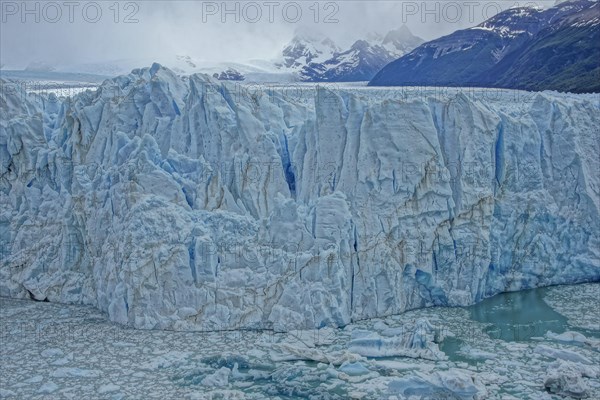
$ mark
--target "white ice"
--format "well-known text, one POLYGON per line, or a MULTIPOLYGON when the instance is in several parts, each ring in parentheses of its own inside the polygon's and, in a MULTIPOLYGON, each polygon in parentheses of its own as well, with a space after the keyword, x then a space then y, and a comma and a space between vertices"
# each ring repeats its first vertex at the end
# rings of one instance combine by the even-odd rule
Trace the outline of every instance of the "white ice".
POLYGON ((600 279, 599 146, 600 107, 595 96, 501 90, 338 88, 316 86, 260 87, 218 82, 204 75, 181 77, 157 64, 105 82, 95 91, 81 93, 63 102, 49 96, 27 95, 6 81, 0 94, 0 253, 0 296, 94 305, 116 322, 143 329, 206 330, 265 328, 283 331, 345 325, 361 319, 390 315, 419 307, 467 305, 503 291, 600 279))

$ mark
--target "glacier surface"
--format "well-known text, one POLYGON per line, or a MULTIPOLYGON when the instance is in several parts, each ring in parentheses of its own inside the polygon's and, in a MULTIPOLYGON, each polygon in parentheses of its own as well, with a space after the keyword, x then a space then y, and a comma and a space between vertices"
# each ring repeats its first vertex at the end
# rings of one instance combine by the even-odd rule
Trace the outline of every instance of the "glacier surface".
POLYGON ((329 88, 325 86, 261 87, 219 82, 205 75, 180 76, 157 64, 104 82, 97 91, 88 91, 62 101, 54 97, 23 93, 16 84, 3 80, 0 96, 0 296, 93 305, 108 313, 110 320, 138 328, 187 330, 268 329, 282 331, 344 325, 366 318, 386 316, 421 307, 468 305, 503 291, 600 280, 599 173, 599 143, 600 109, 597 96, 454 89, 329 88))

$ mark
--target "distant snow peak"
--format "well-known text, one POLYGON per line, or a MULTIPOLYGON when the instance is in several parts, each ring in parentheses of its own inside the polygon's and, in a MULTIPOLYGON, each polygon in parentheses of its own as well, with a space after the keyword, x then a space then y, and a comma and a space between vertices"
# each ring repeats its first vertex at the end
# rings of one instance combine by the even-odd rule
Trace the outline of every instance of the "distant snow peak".
POLYGON ((316 47, 314 52, 307 51, 312 48, 306 45, 306 39, 302 40, 296 37, 284 51, 284 56, 289 61, 285 64, 287 68, 294 68, 299 71, 300 79, 304 81, 322 81, 331 82, 354 81, 363 81, 371 79, 384 65, 409 52, 424 42, 421 38, 414 36, 405 24, 398 28, 390 31, 384 35, 377 32, 369 32, 365 37, 354 42, 348 50, 340 51, 338 47, 333 48, 333 42, 325 42, 330 39, 321 40, 321 45, 328 44, 329 51, 319 51, 316 47), (329 57, 323 56, 329 53, 329 57))
POLYGON ((367 33, 366 37, 364 38, 370 43, 381 43, 384 39, 384 35, 383 35, 379 32, 372 31, 372 32, 367 33))
POLYGON ((233 68, 228 68, 227 70, 223 71, 219 74, 220 73, 214 73, 213 76, 215 79, 222 80, 237 81, 241 81, 245 80, 245 79, 244 75, 240 73, 240 72, 233 68))
POLYGON ((412 33, 406 25, 403 25, 399 28, 391 31, 387 33, 381 43, 395 58, 397 58, 411 51, 425 41, 423 39, 412 34, 412 33))
POLYGON ((329 58, 334 54, 340 51, 340 48, 336 45, 334 41, 327 37, 322 37, 303 33, 295 36, 286 47, 282 50, 282 61, 276 64, 279 68, 300 69, 304 66, 312 62, 329 58))
POLYGON ((535 7, 516 7, 510 9, 495 16, 474 27, 470 28, 472 30, 486 30, 495 33, 504 38, 514 38, 523 34, 527 34, 540 23, 539 15, 543 9, 535 7))

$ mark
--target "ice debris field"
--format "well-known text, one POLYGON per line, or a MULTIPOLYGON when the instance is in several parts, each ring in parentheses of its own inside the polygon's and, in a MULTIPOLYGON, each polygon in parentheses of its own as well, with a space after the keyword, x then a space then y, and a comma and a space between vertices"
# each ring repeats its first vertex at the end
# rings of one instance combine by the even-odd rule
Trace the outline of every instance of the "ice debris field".
POLYGON ((91 398, 114 399, 146 398, 217 399, 349 399, 390 400, 523 399, 556 400, 567 398, 600 399, 600 310, 593 306, 600 296, 600 283, 553 287, 506 294, 467 308, 432 308, 409 311, 400 315, 353 323, 342 329, 326 328, 285 332, 240 330, 216 332, 184 332, 136 330, 109 322, 104 314, 90 307, 0 298, 1 338, 4 345, 0 347, 0 397, 14 399, 72 399, 91 398), (532 307, 537 309, 537 320, 524 324, 515 324, 501 316, 509 309, 515 317, 532 307), (479 322, 483 315, 495 322, 479 322), (555 309, 548 304, 567 304, 555 309))

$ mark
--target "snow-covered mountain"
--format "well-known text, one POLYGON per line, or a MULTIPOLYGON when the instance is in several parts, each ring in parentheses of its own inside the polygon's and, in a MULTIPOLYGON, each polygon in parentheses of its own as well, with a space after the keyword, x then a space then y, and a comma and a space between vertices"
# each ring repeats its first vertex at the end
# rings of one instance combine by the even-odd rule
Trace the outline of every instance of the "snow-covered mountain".
POLYGON ((156 64, 104 82, 97 91, 86 91, 63 103, 54 98, 28 95, 5 81, 0 96, 0 296, 91 304, 106 312, 112 321, 140 328, 197 329, 270 328, 278 330, 343 325, 355 320, 395 314, 409 309, 437 305, 466 305, 503 291, 600 279, 599 154, 596 126, 600 125, 598 102, 593 96, 501 91, 490 100, 484 92, 407 93, 398 89, 347 88, 333 91, 318 85, 290 98, 286 89, 240 91, 243 85, 217 81, 206 75, 180 76, 156 64))
POLYGON ((373 45, 363 40, 359 40, 352 45, 350 49, 340 53, 337 53, 330 58, 322 62, 312 62, 302 68, 299 73, 301 80, 311 82, 347 82, 366 81, 370 79, 385 65, 394 59, 388 50, 382 46, 378 45, 373 45))
MULTIPOLYGON (((235 71, 248 82, 277 82, 304 81, 329 82, 368 81, 384 66, 419 45, 423 40, 413 35, 405 25, 384 35, 372 33, 365 39, 357 40, 348 49, 344 50, 328 37, 310 32, 297 31, 294 37, 283 49, 279 57, 274 60, 251 60, 243 63, 231 62, 214 62, 202 60, 189 55, 178 54, 161 54, 158 62, 180 75, 188 75, 199 73, 220 75, 226 71, 235 71)), ((151 65, 155 60, 143 58, 131 58, 98 62, 62 65, 52 65, 41 62, 31 63, 27 68, 32 72, 80 73, 107 76, 125 75, 140 65, 151 65)))
POLYGON ((276 63, 277 67, 286 69, 299 70, 310 63, 326 60, 341 50, 330 38, 311 35, 303 33, 295 35, 288 45, 282 51, 282 60, 276 63))
POLYGON ((227 70, 223 71, 220 73, 214 73, 213 76, 215 79, 222 80, 237 81, 241 81, 245 80, 245 76, 238 71, 232 68, 228 68, 227 70))
POLYGON ((410 53, 387 65, 374 77, 370 84, 376 86, 400 85, 405 86, 437 85, 448 86, 478 86, 516 88, 531 90, 599 91, 598 76, 600 69, 600 4, 596 1, 576 0, 561 3, 547 10, 528 7, 513 8, 498 14, 477 26, 455 32, 447 36, 423 44, 410 53))
POLYGON ((408 53, 423 43, 424 40, 412 34, 412 33, 406 25, 403 25, 399 28, 391 31, 386 34, 381 41, 381 45, 395 58, 398 58, 408 53))
POLYGON ((290 44, 285 47, 282 53, 284 61, 277 64, 279 68, 285 68, 297 71, 300 80, 310 82, 337 82, 368 81, 385 65, 410 51, 421 44, 423 40, 413 35, 407 27, 403 26, 384 35, 372 33, 365 39, 358 40, 348 49, 343 51, 330 38, 312 37, 304 35, 294 37, 290 44))

